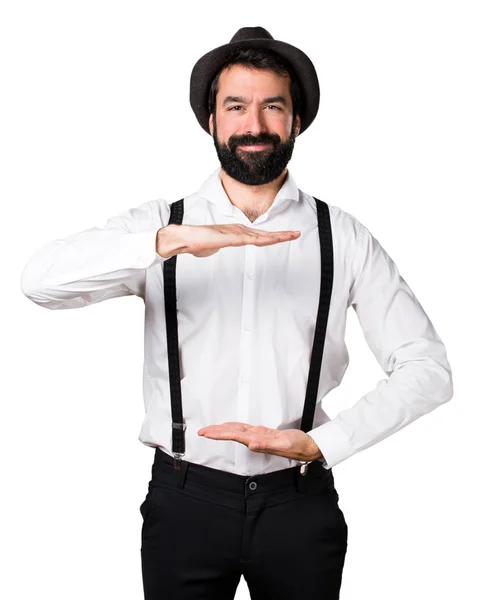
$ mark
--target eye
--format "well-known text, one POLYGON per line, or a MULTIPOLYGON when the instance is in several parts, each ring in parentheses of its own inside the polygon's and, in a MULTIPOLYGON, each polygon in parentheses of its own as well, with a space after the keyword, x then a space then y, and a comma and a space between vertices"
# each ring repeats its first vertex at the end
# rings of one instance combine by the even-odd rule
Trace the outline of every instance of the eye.
POLYGON ((235 105, 227 109, 230 111, 237 111, 234 109, 239 109, 243 108, 239 105, 235 105))
POLYGON ((281 108, 275 105, 268 105, 267 108, 271 108, 277 110, 281 110, 281 108))

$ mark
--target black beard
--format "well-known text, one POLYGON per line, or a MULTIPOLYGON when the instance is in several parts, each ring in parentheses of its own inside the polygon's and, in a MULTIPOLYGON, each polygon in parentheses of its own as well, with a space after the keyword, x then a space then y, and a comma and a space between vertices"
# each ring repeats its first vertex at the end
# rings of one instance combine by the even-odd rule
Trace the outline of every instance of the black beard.
POLYGON ((218 158, 224 171, 231 177, 244 184, 256 186, 266 184, 279 177, 291 159, 295 141, 294 127, 289 137, 283 144, 278 134, 263 133, 256 136, 248 134, 229 137, 228 144, 220 144, 217 135, 216 121, 214 123, 213 138, 218 158), (273 148, 264 150, 252 151, 236 150, 241 145, 261 145, 263 144, 272 144, 273 148))

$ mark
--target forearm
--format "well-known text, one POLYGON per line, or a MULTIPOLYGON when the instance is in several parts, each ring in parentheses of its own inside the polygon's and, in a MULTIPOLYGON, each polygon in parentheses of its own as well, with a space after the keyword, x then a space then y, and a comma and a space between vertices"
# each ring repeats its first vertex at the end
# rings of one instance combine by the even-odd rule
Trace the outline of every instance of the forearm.
POLYGON ((376 388, 366 394, 350 408, 340 412, 334 419, 308 432, 323 452, 328 467, 334 466, 353 455, 378 443, 451 399, 453 394, 452 375, 447 361, 430 358, 404 365, 389 377, 378 382, 376 388))
POLYGON ((23 270, 21 278, 21 286, 23 293, 35 303, 50 309, 76 308, 115 297, 134 294, 144 297, 145 270, 153 265, 162 263, 165 259, 156 253, 156 238, 159 222, 151 217, 151 209, 144 206, 111 219, 103 229, 93 228, 46 244, 31 257, 23 270))
POLYGON ((453 394, 452 374, 444 345, 419 301, 400 274, 395 263, 369 231, 363 227, 360 242, 351 261, 353 268, 353 279, 350 294, 350 304, 356 312, 367 343, 388 378, 380 380, 375 388, 366 394, 350 408, 341 412, 332 420, 308 432, 325 455, 327 466, 331 467, 393 434, 452 398, 453 394))

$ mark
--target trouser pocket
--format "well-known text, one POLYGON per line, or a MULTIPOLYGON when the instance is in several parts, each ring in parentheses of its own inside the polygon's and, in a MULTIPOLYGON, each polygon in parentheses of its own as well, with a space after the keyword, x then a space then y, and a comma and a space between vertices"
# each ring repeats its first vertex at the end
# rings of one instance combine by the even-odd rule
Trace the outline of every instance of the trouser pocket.
POLYGON ((153 488, 150 481, 148 488, 148 491, 144 500, 140 506, 139 509, 144 521, 146 520, 149 510, 151 502, 151 498, 153 490, 153 488))

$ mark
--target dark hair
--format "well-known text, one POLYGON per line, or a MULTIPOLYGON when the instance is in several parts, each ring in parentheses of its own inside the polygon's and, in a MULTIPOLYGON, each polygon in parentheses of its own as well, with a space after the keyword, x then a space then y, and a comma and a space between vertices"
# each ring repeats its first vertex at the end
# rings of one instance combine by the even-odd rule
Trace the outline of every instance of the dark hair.
POLYGON ((301 88, 293 70, 284 58, 273 51, 268 49, 248 48, 238 48, 231 51, 228 57, 216 74, 210 86, 208 104, 209 113, 215 114, 219 78, 223 70, 232 65, 238 64, 257 69, 269 70, 273 71, 279 75, 289 75, 290 79, 290 91, 293 107, 293 119, 297 115, 301 113, 302 104, 301 95, 301 88))

